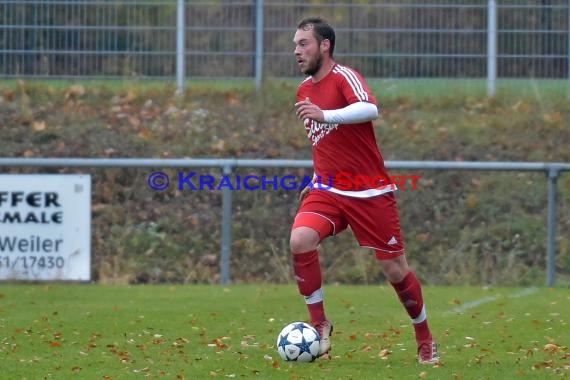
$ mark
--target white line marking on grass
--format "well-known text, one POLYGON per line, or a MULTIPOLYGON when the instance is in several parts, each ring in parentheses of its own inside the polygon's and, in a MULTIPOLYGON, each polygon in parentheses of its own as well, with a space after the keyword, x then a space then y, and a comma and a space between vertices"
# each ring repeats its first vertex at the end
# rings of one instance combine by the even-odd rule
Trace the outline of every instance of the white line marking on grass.
POLYGON ((517 298, 526 296, 531 295, 537 292, 538 289, 535 287, 529 287, 531 288, 526 288, 508 297, 509 298, 517 298))
MULTIPOLYGON (((479 299, 474 301, 468 302, 457 307, 451 310, 446 312, 446 314, 453 313, 462 313, 470 309, 475 308, 481 305, 488 303, 493 302, 500 298, 498 294, 497 296, 490 296, 479 299)), ((537 292, 538 289, 535 287, 531 287, 529 288, 525 288, 520 291, 507 296, 507 298, 518 298, 528 296, 537 292)))
POLYGON ((450 311, 450 312, 459 313, 465 312, 466 310, 477 307, 481 305, 495 301, 498 297, 496 296, 491 296, 489 297, 485 297, 478 300, 473 301, 465 303, 458 307, 457 307, 450 311))

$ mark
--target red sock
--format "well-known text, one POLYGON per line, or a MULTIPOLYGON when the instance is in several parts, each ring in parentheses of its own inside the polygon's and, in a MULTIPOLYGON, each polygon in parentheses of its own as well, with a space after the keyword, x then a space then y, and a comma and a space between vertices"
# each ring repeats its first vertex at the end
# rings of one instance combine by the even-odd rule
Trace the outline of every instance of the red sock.
POLYGON ((395 290, 401 302, 412 320, 415 332, 417 342, 433 339, 428 325, 420 282, 413 271, 410 271, 400 283, 391 283, 395 290))
POLYGON ((318 253, 317 249, 309 252, 293 254, 293 264, 295 276, 300 294, 304 296, 310 316, 312 324, 320 322, 326 319, 324 309, 322 290, 322 277, 318 253))

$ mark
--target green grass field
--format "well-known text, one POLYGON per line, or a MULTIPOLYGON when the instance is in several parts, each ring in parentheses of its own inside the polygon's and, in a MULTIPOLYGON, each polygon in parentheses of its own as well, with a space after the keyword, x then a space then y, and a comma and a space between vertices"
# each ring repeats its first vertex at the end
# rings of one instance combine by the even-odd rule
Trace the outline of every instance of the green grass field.
MULTIPOLYGON (((418 100, 433 99, 439 97, 466 97, 485 98, 487 94, 487 79, 419 78, 415 79, 397 78, 368 78, 367 81, 373 91, 380 99, 394 97, 405 97, 418 100)), ((570 80, 560 79, 537 79, 533 78, 515 79, 499 78, 496 83, 496 96, 550 100, 570 99, 570 80)), ((135 88, 139 91, 145 91, 167 87, 176 88, 176 80, 136 79, 92 79, 78 78, 65 80, 57 79, 23 79, 30 86, 51 87, 55 89, 64 89, 74 84, 80 83, 89 88, 105 88, 111 91, 119 92, 135 88)), ((255 90, 255 82, 251 79, 186 79, 185 85, 186 91, 201 90, 199 91, 255 90)), ((294 88, 300 83, 301 75, 297 78, 285 79, 266 79, 265 85, 278 87, 284 85, 294 88)), ((7 79, 0 85, 0 89, 5 88, 17 88, 18 81, 14 79, 7 79)))
MULTIPOLYGON (((208 379, 213 378, 306 379, 570 379, 570 288, 539 288, 424 287, 430 323, 440 344, 442 365, 435 367, 417 365, 412 327, 390 286, 326 286, 328 312, 335 325, 332 359, 308 364, 291 364, 280 361, 274 346, 277 334, 285 324, 308 317, 295 285, 169 286, 115 286, 76 284, 2 284, 0 291, 0 379, 208 379)), ((157 102, 157 116, 134 126, 116 116, 115 104, 96 91, 67 101, 66 87, 74 83, 108 87, 109 94, 136 89, 129 115, 139 117, 148 87, 164 88, 164 81, 76 81, 27 81, 26 97, 5 91, 4 136, 13 157, 29 152, 38 156, 99 155, 109 147, 116 147, 120 156, 157 155, 179 144, 181 148, 170 152, 177 157, 191 149, 197 156, 268 155, 264 144, 250 152, 251 136, 258 136, 276 146, 288 146, 293 136, 275 133, 290 122, 290 97, 299 80, 290 80, 267 104, 282 104, 277 113, 269 115, 256 110, 257 101, 237 92, 228 98, 214 94, 219 103, 210 103, 211 110, 222 109, 212 130, 231 147, 221 152, 210 149, 211 140, 180 132, 178 126, 189 120, 166 113, 176 101, 168 97, 163 102, 161 90, 147 95, 157 102), (243 144, 223 126, 227 124, 247 132, 255 120, 266 120, 259 130, 242 134, 243 144), (46 121, 47 129, 33 130, 34 121, 46 121), (63 91, 39 91, 46 85, 63 91), (253 118, 231 118, 251 113, 253 118)), ((426 101, 424 107, 409 107, 394 100, 382 128, 394 138, 382 140, 389 152, 403 152, 404 159, 427 157, 452 160, 464 153, 489 150, 499 160, 565 160, 568 81, 499 81, 498 96, 514 96, 508 101, 471 102, 470 97, 485 97, 485 81, 436 80, 373 80, 371 86, 380 98, 405 96, 426 101), (445 99, 461 96, 469 98, 457 106, 445 99), (539 102, 517 102, 516 97, 529 97, 539 102)), ((95 252, 104 264, 118 258, 122 260, 121 274, 132 275, 133 268, 159 263, 167 269, 187 271, 171 257, 157 255, 169 252, 185 256, 190 245, 202 253, 212 239, 212 229, 205 221, 191 233, 172 211, 162 211, 160 223, 196 240, 178 240, 176 245, 155 245, 157 234, 135 235, 144 220, 124 218, 144 195, 127 204, 114 203, 113 195, 96 199, 107 211, 98 226, 120 226, 126 234, 101 229, 95 252), (149 248, 133 244, 141 236, 151 242, 149 248), (197 239, 199 227, 206 232, 203 240, 197 239), (140 252, 156 252, 152 259, 140 252)), ((531 239, 544 219, 530 213, 490 228, 478 225, 464 233, 471 248, 461 259, 469 274, 485 270, 481 261, 463 259, 484 253, 476 245, 491 242, 487 247, 503 249, 490 259, 536 254, 542 247, 531 239), (512 233, 520 234, 527 244, 524 249, 511 242, 512 233)), ((425 252, 424 244, 446 256, 453 244, 446 228, 428 230, 422 224, 417 235, 433 240, 417 242, 416 252, 425 252)), ((258 263, 264 251, 251 236, 267 236, 263 231, 252 233, 242 215, 242 239, 258 249, 238 251, 245 266, 244 251, 258 263)), ((187 81, 188 93, 220 89, 224 91, 243 86, 243 82, 187 81)), ((474 213, 480 203, 482 216, 511 215, 513 211, 495 213, 486 197, 464 191, 466 198, 477 201, 465 212, 474 213)), ((560 233, 560 277, 567 279, 567 233, 560 233)), ((116 183, 110 174, 105 194, 128 194, 137 186, 116 183)), ((486 182, 481 186, 507 198, 495 182, 486 182)), ((17 81, 3 81, 0 88, 18 88, 17 81)), ((458 208, 457 204, 445 199, 441 210, 458 208)), ((530 209, 543 207, 541 198, 526 205, 530 209)), ((199 101, 191 98, 187 109, 203 107, 199 101)), ((447 214, 460 216, 450 223, 463 224, 461 212, 447 214)), ((242 94, 253 91, 252 81, 242 94)), ((290 145, 297 151, 304 145, 290 145)), ((277 150, 280 157, 289 151, 277 150)), ((568 190, 567 179, 560 182, 568 190)))
POLYGON ((208 286, 109 286, 72 284, 36 285, 4 284, 0 292, 0 371, 2 379, 128 379, 145 378, 190 379, 226 378, 301 379, 550 379, 570 378, 569 330, 570 290, 559 288, 518 288, 428 287, 424 289, 431 326, 440 343, 442 365, 434 367, 417 364, 412 329, 390 286, 327 286, 325 290, 329 316, 335 324, 332 359, 306 364, 282 363, 275 349, 275 339, 282 326, 293 321, 306 319, 306 312, 295 286, 256 285, 208 286))

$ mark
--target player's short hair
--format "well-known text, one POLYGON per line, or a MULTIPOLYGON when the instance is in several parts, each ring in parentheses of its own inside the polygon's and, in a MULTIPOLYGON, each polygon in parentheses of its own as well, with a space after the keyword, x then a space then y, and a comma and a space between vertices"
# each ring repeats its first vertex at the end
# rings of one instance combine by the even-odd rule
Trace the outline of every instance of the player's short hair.
POLYGON ((330 40, 330 54, 332 58, 334 50, 335 42, 335 33, 333 27, 324 19, 320 17, 309 17, 300 21, 297 27, 297 29, 308 31, 308 30, 312 30, 315 37, 319 43, 326 39, 330 40))

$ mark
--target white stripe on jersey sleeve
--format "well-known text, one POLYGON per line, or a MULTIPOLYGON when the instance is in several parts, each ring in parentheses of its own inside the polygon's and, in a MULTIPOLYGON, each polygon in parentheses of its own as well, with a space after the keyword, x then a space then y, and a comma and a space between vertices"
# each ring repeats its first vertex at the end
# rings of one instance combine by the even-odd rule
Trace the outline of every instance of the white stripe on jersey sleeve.
POLYGON ((368 95, 355 73, 351 69, 347 67, 343 66, 337 64, 337 65, 333 71, 340 74, 344 76, 350 85, 353 91, 357 97, 360 101, 368 101, 369 99, 368 95))

